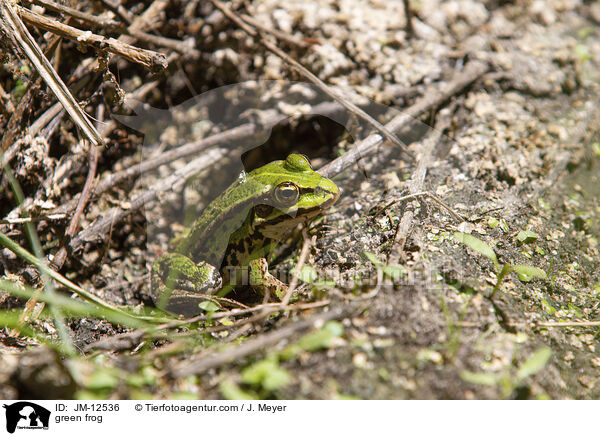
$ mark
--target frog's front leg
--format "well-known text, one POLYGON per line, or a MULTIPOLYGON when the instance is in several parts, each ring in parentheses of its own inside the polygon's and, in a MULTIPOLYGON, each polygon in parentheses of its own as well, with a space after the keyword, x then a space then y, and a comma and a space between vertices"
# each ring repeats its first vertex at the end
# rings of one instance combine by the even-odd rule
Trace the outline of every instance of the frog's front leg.
POLYGON ((188 257, 178 253, 169 253, 157 259, 153 264, 151 276, 152 293, 158 308, 180 313, 182 311, 175 308, 181 306, 185 301, 187 305, 197 306, 186 300, 193 299, 194 294, 210 293, 211 289, 218 288, 218 273, 215 268, 203 262, 196 264, 188 257))
POLYGON ((249 261, 249 277, 250 285, 259 291, 264 295, 269 294, 279 301, 282 300, 288 289, 287 285, 268 272, 268 264, 266 258, 259 258, 249 261))

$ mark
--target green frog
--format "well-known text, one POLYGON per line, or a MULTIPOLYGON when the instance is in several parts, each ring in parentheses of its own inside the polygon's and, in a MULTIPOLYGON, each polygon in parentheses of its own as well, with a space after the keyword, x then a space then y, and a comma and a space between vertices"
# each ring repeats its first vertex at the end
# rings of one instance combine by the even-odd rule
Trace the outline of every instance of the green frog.
POLYGON ((152 269, 152 289, 158 307, 174 312, 188 315, 197 310, 197 304, 192 304, 195 295, 212 293, 220 288, 219 295, 237 286, 248 284, 261 293, 279 299, 285 294, 288 286, 269 273, 266 256, 282 238, 300 223, 308 221, 338 200, 339 190, 334 182, 313 170, 308 159, 301 154, 291 154, 285 159, 269 163, 248 173, 243 173, 225 192, 210 203, 191 227, 176 238, 177 243, 173 252, 160 257, 154 263, 152 269))

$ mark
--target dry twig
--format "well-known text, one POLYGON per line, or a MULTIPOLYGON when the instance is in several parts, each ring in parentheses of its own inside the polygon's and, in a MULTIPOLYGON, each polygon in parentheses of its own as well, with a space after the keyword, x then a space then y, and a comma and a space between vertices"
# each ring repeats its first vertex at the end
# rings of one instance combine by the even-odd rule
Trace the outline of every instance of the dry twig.
MULTIPOLYGON (((440 90, 435 87, 427 91, 424 97, 395 117, 385 125, 390 131, 397 132, 406 127, 416 118, 430 110, 439 106, 453 96, 461 92, 489 70, 489 65, 477 61, 472 61, 466 65, 462 72, 455 77, 440 90)), ((331 177, 350 167, 361 159, 375 152, 379 146, 383 144, 382 138, 378 134, 373 134, 359 142, 348 152, 323 167, 318 172, 327 177, 331 177)))
MULTIPOLYGON (((95 179, 99 152, 97 147, 89 147, 89 159, 88 174, 81 194, 79 197, 78 203, 65 234, 67 241, 76 235, 81 217, 90 197, 91 197, 93 190, 93 186, 95 179)), ((65 262, 67 254, 67 247, 63 246, 57 253, 52 260, 52 262, 56 270, 60 270, 65 262)))
POLYGON ((59 13, 63 13, 85 22, 98 28, 114 30, 123 25, 117 21, 110 19, 106 19, 95 16, 95 15, 80 11, 76 9, 62 4, 47 0, 22 0, 24 3, 29 5, 34 4, 42 7, 48 10, 59 13))
POLYGON ((288 304, 295 289, 297 285, 301 271, 303 267, 309 252, 310 247, 314 245, 316 238, 316 236, 309 238, 306 228, 303 228, 303 233, 304 240, 300 255, 295 270, 295 272, 289 285, 288 289, 281 302, 282 308, 285 308, 288 304))

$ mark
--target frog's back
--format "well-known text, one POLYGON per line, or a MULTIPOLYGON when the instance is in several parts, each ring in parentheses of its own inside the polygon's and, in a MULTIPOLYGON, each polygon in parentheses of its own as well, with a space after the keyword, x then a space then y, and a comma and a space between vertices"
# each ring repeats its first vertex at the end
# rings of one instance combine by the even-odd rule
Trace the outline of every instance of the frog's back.
POLYGON ((233 183, 225 192, 210 203, 193 225, 189 235, 178 244, 176 251, 198 261, 205 261, 214 266, 220 266, 231 236, 243 223, 253 206, 262 200, 264 186, 251 177, 241 178, 233 183))

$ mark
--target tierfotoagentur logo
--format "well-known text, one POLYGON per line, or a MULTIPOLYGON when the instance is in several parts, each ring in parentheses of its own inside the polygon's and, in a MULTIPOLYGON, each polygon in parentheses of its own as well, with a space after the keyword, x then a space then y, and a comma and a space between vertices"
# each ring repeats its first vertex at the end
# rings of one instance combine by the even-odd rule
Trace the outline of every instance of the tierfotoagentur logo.
POLYGON ((36 429, 48 430, 49 421, 51 412, 45 408, 34 403, 25 401, 21 401, 8 405, 4 405, 6 418, 6 428, 9 433, 14 433, 16 429, 25 429, 29 430, 36 429))

